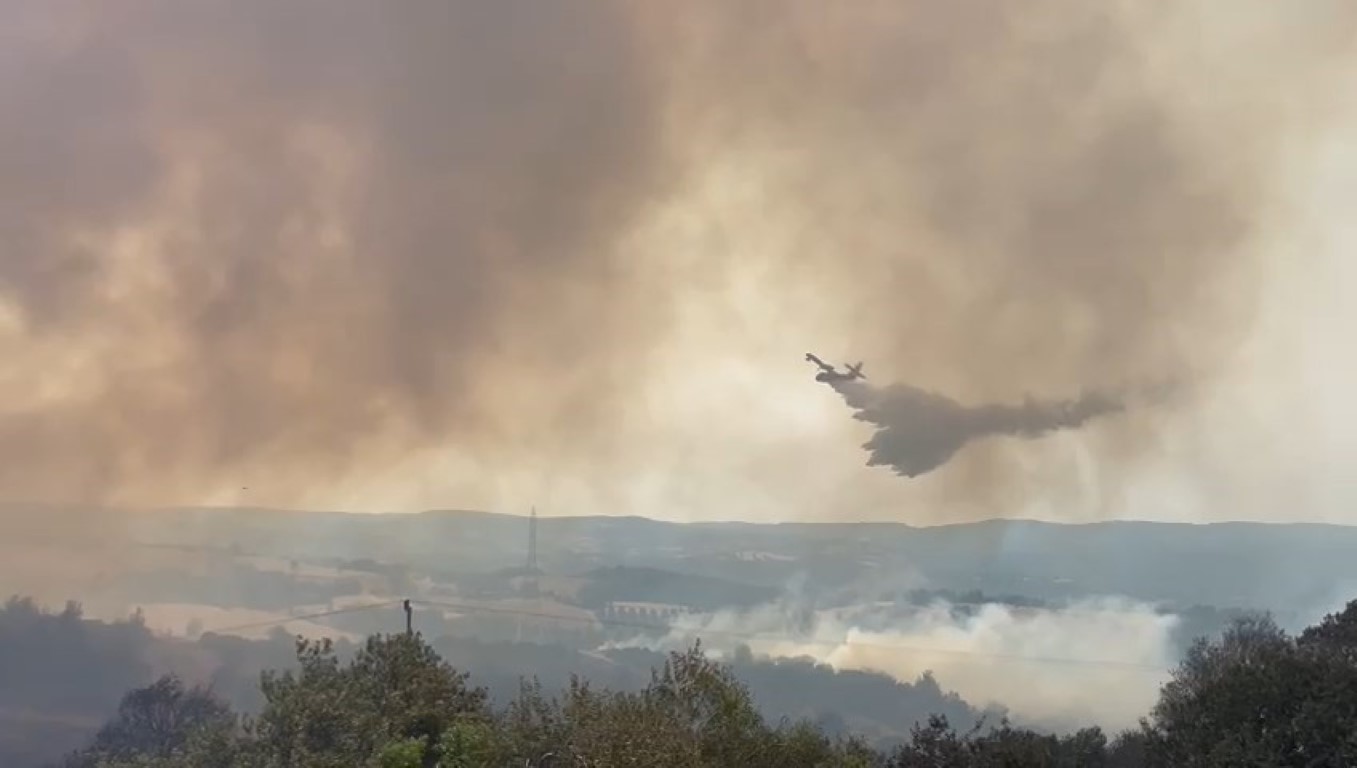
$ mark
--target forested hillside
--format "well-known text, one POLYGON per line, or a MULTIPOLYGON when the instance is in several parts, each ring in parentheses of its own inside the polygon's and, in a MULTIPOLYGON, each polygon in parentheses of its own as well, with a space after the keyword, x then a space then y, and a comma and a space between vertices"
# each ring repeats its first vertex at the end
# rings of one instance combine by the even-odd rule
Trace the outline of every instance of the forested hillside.
POLYGON ((907 743, 883 753, 851 735, 832 734, 813 722, 768 721, 732 670, 705 657, 700 647, 669 655, 639 692, 613 691, 577 679, 557 698, 526 682, 511 703, 496 707, 467 671, 452 668, 419 634, 373 636, 345 663, 328 642, 297 641, 297 670, 263 675, 259 687, 265 703, 257 717, 242 717, 210 692, 167 677, 126 695, 117 713, 87 748, 65 760, 67 768, 267 768, 287 766, 373 766, 384 768, 503 766, 769 766, 922 768, 926 766, 1179 766, 1188 765, 1343 766, 1357 763, 1357 601, 1293 638, 1264 615, 1237 620, 1219 641, 1199 641, 1162 690, 1160 700, 1137 729, 1111 737, 1095 728, 1064 736, 1043 735, 1000 721, 963 726, 940 716, 914 727, 907 743))
MULTIPOLYGON (((85 618, 75 603, 58 612, 46 612, 30 600, 15 598, 0 609, 0 767, 27 768, 55 758, 85 743, 115 710, 127 690, 146 686, 162 675, 173 674, 190 686, 203 686, 236 712, 254 716, 268 704, 258 681, 265 670, 298 670, 293 637, 279 630, 262 640, 208 633, 195 640, 154 634, 136 615, 126 621, 108 623, 85 618)), ((997 710, 986 713, 970 706, 927 675, 914 682, 901 682, 881 674, 835 669, 808 660, 755 658, 745 653, 733 659, 730 669, 749 687, 761 715, 771 720, 809 718, 837 732, 852 731, 881 747, 906 739, 910 725, 939 712, 961 723, 1003 714, 997 710)), ((490 642, 464 637, 431 636, 427 643, 448 663, 471 672, 492 706, 504 707, 516 697, 524 674, 537 678, 545 696, 568 690, 573 676, 587 677, 593 685, 634 692, 648 684, 650 669, 663 663, 665 655, 640 649, 595 652, 524 642, 490 642)), ((332 646, 337 660, 348 663, 363 645, 341 641, 332 646)))

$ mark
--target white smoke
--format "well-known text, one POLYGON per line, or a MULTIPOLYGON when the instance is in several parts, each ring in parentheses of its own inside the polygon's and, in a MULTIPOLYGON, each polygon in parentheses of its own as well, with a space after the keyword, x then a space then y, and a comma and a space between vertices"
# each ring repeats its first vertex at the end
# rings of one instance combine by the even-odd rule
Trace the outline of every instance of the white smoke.
POLYGON ((658 651, 682 647, 697 638, 716 655, 730 654, 740 644, 757 654, 775 658, 808 657, 838 669, 874 671, 911 683, 931 670, 940 684, 978 707, 998 705, 1011 711, 1014 721, 1060 729, 1098 725, 1111 732, 1133 726, 1153 705, 1175 659, 1171 635, 1179 618, 1157 611, 1153 606, 1120 598, 1095 598, 1056 608, 1024 608, 992 603, 969 607, 940 602, 901 610, 886 604, 866 604, 843 610, 813 611, 784 603, 768 604, 749 611, 689 615, 675 622, 663 638, 639 636, 608 647, 643 647, 658 651))

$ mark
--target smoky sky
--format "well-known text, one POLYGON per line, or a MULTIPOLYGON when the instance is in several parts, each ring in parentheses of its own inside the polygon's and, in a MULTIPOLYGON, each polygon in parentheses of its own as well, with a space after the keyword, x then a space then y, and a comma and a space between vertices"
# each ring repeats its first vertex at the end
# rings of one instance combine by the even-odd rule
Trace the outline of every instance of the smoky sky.
MULTIPOLYGON (((1186 11, 1071 0, 935 2, 538 3, 521 0, 373 3, 344 0, 151 0, 139 3, 0 0, 0 335, 8 364, 1 380, 0 478, 10 499, 185 501, 222 487, 267 483, 277 498, 442 450, 494 460, 520 454, 581 465, 618 457, 621 427, 649 423, 630 405, 644 388, 664 385, 651 361, 680 327, 679 304, 711 302, 733 268, 767 270, 765 312, 744 333, 773 338, 789 317, 853 331, 855 357, 966 401, 1100 388, 1133 379, 1212 375, 1245 335, 1259 271, 1249 246, 1270 218, 1269 174, 1283 144, 1312 118, 1268 99, 1322 92, 1352 21, 1346 4, 1298 3, 1272 12, 1293 22, 1268 37, 1284 55, 1254 82, 1247 47, 1181 32, 1210 2, 1186 3, 1186 11), (719 167, 757 189, 748 208, 706 216, 692 198, 719 167), (688 211, 706 246, 682 251, 651 225, 688 211), (783 248, 742 247, 754 232, 776 231, 783 248)), ((1107 454, 1113 462, 1149 449, 1153 428, 1130 419, 1107 454)), ((1005 462, 990 457, 983 484, 1004 488, 1005 462)))
POLYGON ((0 274, 17 326, 10 337, 43 392, 7 414, 0 428, 6 447, 25 458, 4 470, 12 491, 107 493, 125 485, 189 489, 261 458, 304 473, 346 470, 348 461, 417 450, 433 443, 490 443, 501 424, 490 401, 503 378, 552 375, 552 386, 533 389, 532 400, 563 429, 608 397, 607 358, 582 366, 579 357, 624 346, 652 322, 614 241, 666 182, 657 89, 617 9, 603 2, 572 8, 520 3, 261 2, 155 2, 116 9, 102 3, 5 4, 21 23, 9 36, 0 149, 7 248, 0 274), (45 355, 64 373, 42 382, 45 355), (585 387, 589 401, 571 401, 585 387))

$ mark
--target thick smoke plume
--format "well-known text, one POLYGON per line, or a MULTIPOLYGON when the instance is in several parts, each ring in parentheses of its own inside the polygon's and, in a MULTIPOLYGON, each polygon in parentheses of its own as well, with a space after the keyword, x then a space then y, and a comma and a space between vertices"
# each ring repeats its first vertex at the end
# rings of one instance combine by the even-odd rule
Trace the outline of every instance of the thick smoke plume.
POLYGON ((941 601, 905 616, 883 616, 870 604, 849 610, 810 612, 803 606, 775 603, 747 611, 728 611, 684 617, 664 638, 640 637, 613 645, 643 647, 654 650, 680 648, 698 638, 715 653, 729 653, 741 645, 775 658, 809 657, 837 668, 879 671, 906 683, 933 671, 939 684, 976 706, 1000 705, 1020 721, 1064 729, 1100 725, 1109 730, 1133 727, 1152 705, 1176 658, 1171 636, 1178 617, 1161 613, 1152 606, 1119 598, 1088 599, 1057 609, 1030 610, 988 603, 969 615, 961 615, 953 605, 941 601))
MULTIPOLYGON (((913 0, 557 4, 512 0, 144 0, 0 0, 0 353, 0 483, 9 499, 173 503, 220 497, 269 504, 350 502, 342 481, 357 476, 430 489, 427 503, 458 502, 505 483, 503 470, 546 467, 600 486, 623 483, 644 467, 672 477, 693 455, 768 453, 767 466, 784 468, 780 414, 759 421, 723 380, 679 402, 675 370, 706 376, 723 361, 758 361, 761 400, 772 386, 794 387, 772 362, 797 355, 809 333, 847 340, 882 369, 969 403, 1102 388, 1145 378, 1216 375, 1244 337, 1262 277, 1256 243, 1276 218, 1274 169, 1324 117, 1314 106, 1342 89, 1355 5, 1341 2, 1141 3, 1052 0, 953 3, 913 0)), ((1110 466, 1152 449, 1156 422, 1129 418, 1093 449, 1110 466)), ((965 492, 1002 493, 1012 478, 1006 462, 977 460, 965 492)), ((786 507, 805 502, 798 482, 765 476, 786 507)), ((728 499, 716 470, 686 483, 728 499)))
POLYGON ((980 406, 965 406, 942 395, 901 384, 880 388, 858 381, 833 382, 834 387, 856 411, 854 418, 874 425, 877 431, 863 447, 870 453, 868 466, 890 466, 899 475, 915 477, 933 470, 948 462, 967 442, 991 436, 1039 437, 1054 430, 1077 428, 1091 419, 1121 410, 1122 405, 1110 397, 1095 394, 1064 402, 1046 403, 1027 401, 1020 405, 993 404, 980 406))
POLYGON ((405 2, 388 6, 342 0, 159 1, 126 6, 59 0, 51 3, 2 2, 4 75, 0 83, 0 228, 6 240, 0 271, 4 350, 11 361, 0 428, 6 493, 16 497, 175 502, 248 485, 276 501, 356 472, 375 473, 433 448, 452 447, 492 460, 531 430, 537 447, 601 419, 622 380, 613 375, 621 354, 652 338, 663 316, 618 244, 642 211, 669 186, 661 89, 624 13, 608 2, 573 8, 516 2, 405 2))

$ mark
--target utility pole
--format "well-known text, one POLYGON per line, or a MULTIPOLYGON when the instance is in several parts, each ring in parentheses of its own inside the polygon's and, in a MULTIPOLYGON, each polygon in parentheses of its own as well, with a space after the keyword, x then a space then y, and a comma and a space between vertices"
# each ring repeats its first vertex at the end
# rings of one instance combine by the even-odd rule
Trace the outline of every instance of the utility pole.
POLYGON ((531 509, 529 521, 529 534, 526 570, 528 574, 535 576, 539 569, 538 565, 537 544, 537 517, 534 505, 531 509))
POLYGON ((403 601, 403 609, 405 613, 406 621, 406 632, 407 636, 413 636, 412 617, 412 609, 411 602, 408 598, 403 601))

